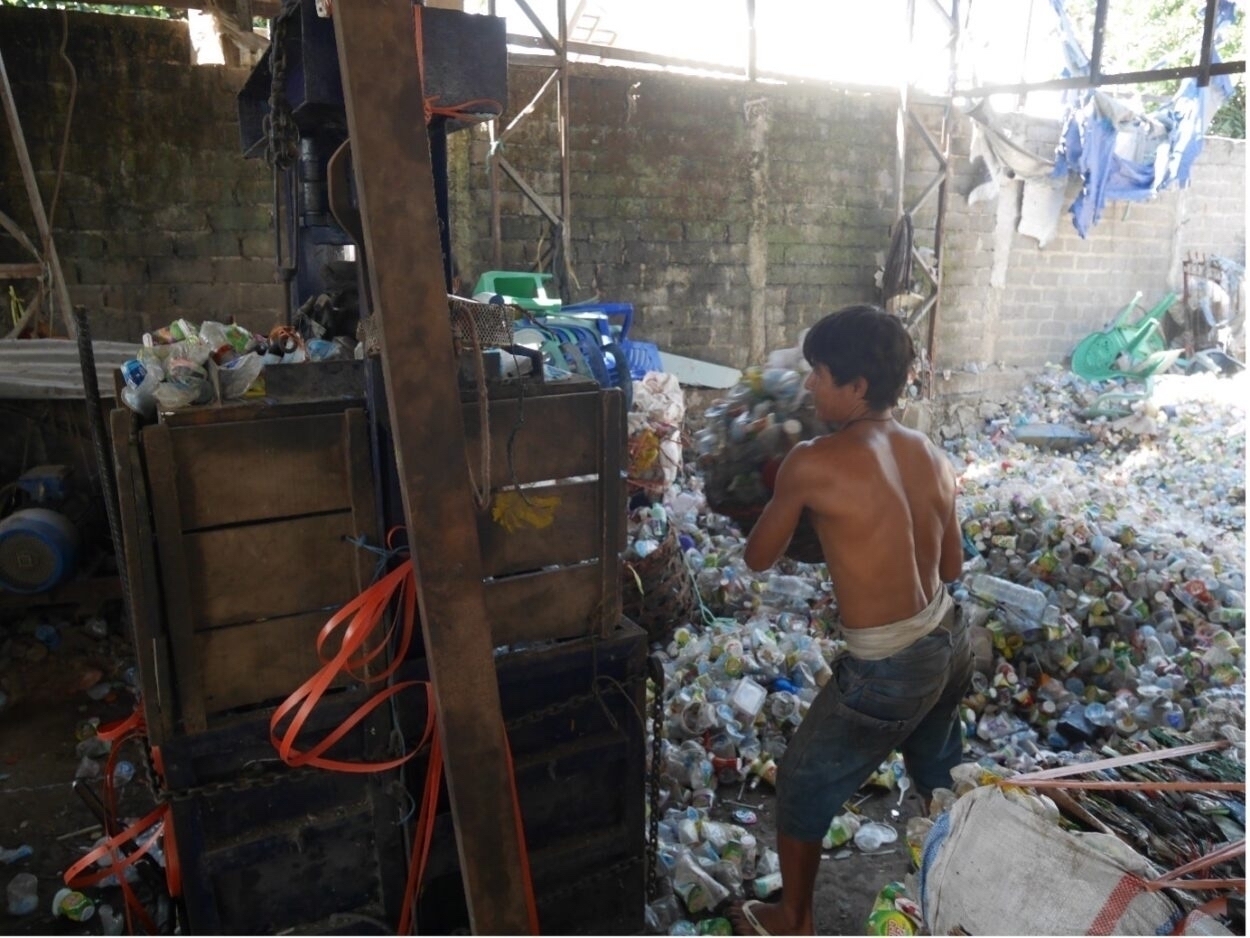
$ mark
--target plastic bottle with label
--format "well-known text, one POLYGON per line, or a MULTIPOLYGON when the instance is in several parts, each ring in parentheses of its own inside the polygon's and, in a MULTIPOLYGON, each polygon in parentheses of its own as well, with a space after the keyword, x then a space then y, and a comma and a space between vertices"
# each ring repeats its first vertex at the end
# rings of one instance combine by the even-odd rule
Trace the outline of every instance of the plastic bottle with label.
POLYGON ((148 419, 155 418, 157 405, 156 392, 164 376, 161 367, 154 362, 145 364, 137 359, 130 359, 120 367, 126 387, 122 389, 122 400, 131 410, 148 419))
POLYGON ((52 913, 56 916, 62 916, 72 921, 81 922, 89 920, 95 913, 95 906, 92 900, 82 893, 68 888, 62 888, 54 896, 52 904, 52 913))

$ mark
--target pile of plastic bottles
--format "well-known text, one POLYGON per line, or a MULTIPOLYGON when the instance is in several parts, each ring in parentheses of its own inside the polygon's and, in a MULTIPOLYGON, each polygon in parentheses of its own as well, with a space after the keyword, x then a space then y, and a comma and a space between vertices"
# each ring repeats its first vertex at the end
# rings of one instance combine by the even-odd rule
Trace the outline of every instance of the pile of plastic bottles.
MULTIPOLYGON (((1102 391, 1071 375, 1051 371, 1005 402, 968 405, 958 436, 941 433, 959 481, 966 568, 957 593, 970 623, 989 639, 989 653, 963 706, 967 762, 1006 773, 1092 759, 1100 745, 1169 729, 1199 740, 1226 738, 1235 744, 1224 755, 1245 763, 1244 449, 1246 381, 1202 376, 1156 379, 1155 396, 1126 418, 1086 417, 1102 391), (1061 452, 1015 440, 1011 428, 1048 422, 1082 426, 1093 443, 1061 452)), ((743 540, 730 519, 709 511, 705 491, 718 481, 745 505, 760 497, 767 440, 785 429, 781 376, 756 369, 708 413, 709 425, 696 437, 697 461, 664 495, 664 519, 674 528, 702 599, 702 620, 682 624, 664 649, 661 845, 670 882, 676 887, 678 847, 731 896, 736 888, 706 836, 690 841, 718 794, 771 785, 778 761, 842 647, 837 628, 837 608, 824 567, 783 562, 771 571, 754 574, 741 561, 743 540)), ((851 811, 837 817, 826 839, 832 850, 852 844, 862 820, 851 811)), ((693 924, 653 909, 651 929, 693 935, 693 924)), ((681 876, 716 894, 686 863, 681 876)), ((699 900, 692 907, 676 892, 689 915, 708 914, 699 900)), ((924 834, 907 830, 908 847, 924 834)))
POLYGON ((1136 402, 1133 418, 1094 418, 1085 424, 1097 442, 1076 453, 1061 454, 1012 441, 1009 427, 1040 421, 1079 423, 1100 390, 1069 374, 1043 375, 1007 404, 983 408, 984 432, 947 443, 959 469, 965 554, 964 591, 971 623, 990 629, 995 665, 966 701, 965 718, 973 752, 1016 769, 1051 764, 1111 735, 1130 736, 1157 726, 1187 731, 1197 738, 1230 737, 1244 762, 1245 640, 1244 446, 1246 377, 1168 376, 1158 379, 1151 399, 1136 402))
POLYGON ((209 374, 211 361, 223 401, 242 398, 251 393, 263 393, 262 372, 267 365, 359 358, 359 344, 341 337, 332 341, 316 338, 306 340, 289 327, 277 327, 266 336, 253 333, 239 325, 207 320, 198 325, 182 318, 161 329, 145 334, 138 355, 120 367, 126 385, 121 395, 126 406, 150 419, 158 410, 167 411, 212 401, 217 393, 209 374))
POLYGON ((694 442, 708 495, 718 507, 757 507, 768 500, 776 473, 784 457, 795 444, 827 431, 827 427, 818 419, 804 386, 804 375, 796 369, 774 367, 766 368, 750 367, 724 398, 713 403, 704 413, 705 426, 697 434, 694 442))

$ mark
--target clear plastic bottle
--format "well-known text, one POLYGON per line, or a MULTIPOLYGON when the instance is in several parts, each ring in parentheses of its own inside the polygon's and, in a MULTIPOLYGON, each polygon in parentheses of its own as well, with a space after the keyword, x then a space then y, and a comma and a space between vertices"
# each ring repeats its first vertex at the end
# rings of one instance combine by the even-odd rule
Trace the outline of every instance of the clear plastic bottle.
POLYGON ((856 846, 863 852, 869 853, 880 849, 884 846, 897 840, 897 831, 888 825, 877 822, 870 822, 861 826, 856 832, 853 839, 856 846))
POLYGON ((128 782, 132 780, 135 774, 135 766, 129 760, 119 760, 114 766, 112 777, 113 785, 115 789, 119 789, 125 786, 128 782))
POLYGON ((137 359, 130 359, 120 367, 126 386, 122 391, 122 400, 131 410, 148 419, 155 417, 157 404, 156 391, 162 381, 163 373, 160 365, 155 362, 145 364, 137 359))
POLYGON ((8 913, 13 916, 23 916, 34 912, 38 905, 38 881, 35 875, 23 872, 19 873, 10 880, 6 888, 8 913))

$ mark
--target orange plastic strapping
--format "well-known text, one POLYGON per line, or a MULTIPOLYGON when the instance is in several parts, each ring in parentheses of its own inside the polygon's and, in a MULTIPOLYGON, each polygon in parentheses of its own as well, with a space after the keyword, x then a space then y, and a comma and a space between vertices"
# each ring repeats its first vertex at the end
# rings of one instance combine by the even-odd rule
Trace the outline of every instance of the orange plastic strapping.
POLYGON ((364 666, 386 651, 395 628, 394 623, 384 638, 369 652, 363 651, 366 641, 396 597, 400 605, 400 641, 390 664, 376 675, 359 677, 364 683, 375 683, 388 679, 401 666, 411 642, 416 619, 416 583, 412 560, 407 560, 336 612, 319 632, 316 645, 323 666, 286 699, 273 713, 270 723, 271 743, 284 763, 292 767, 310 766, 351 773, 371 773, 396 768, 411 759, 434 734, 434 699, 431 685, 424 681, 402 681, 380 691, 359 707, 339 726, 306 752, 298 749, 295 743, 306 720, 341 671, 364 666), (407 688, 423 685, 426 694, 427 720, 420 743, 404 756, 378 762, 351 762, 337 759, 323 758, 323 754, 383 703, 407 688), (328 658, 327 645, 340 625, 344 627, 338 652, 328 658), (284 731, 278 727, 293 710, 294 715, 284 731))

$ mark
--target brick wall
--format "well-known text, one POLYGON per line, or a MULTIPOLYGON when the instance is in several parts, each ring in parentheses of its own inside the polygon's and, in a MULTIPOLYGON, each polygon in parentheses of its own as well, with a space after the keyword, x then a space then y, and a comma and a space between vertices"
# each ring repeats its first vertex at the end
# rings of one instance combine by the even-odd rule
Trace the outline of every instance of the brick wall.
MULTIPOLYGON (((1153 201, 1107 203, 1101 219, 1084 240, 1077 234, 1067 210, 1080 191, 1070 180, 1056 236, 1041 248, 1035 239, 1017 233, 1021 183, 1004 184, 998 201, 970 206, 957 195, 948 214, 944 297, 938 333, 937 361, 947 367, 973 362, 1028 366, 1061 361, 1082 337, 1106 325, 1141 291, 1141 307, 1148 309, 1164 299, 1169 291, 1182 292, 1181 260, 1190 252, 1216 254, 1245 262, 1245 141, 1209 137, 1191 173, 1189 188, 1163 191, 1153 201), (999 286, 990 275, 997 268, 999 286)), ((1019 139, 1037 153, 1053 157, 1059 122, 1015 120, 1008 122, 1019 139)), ((962 190, 970 182, 967 125, 956 139, 956 157, 952 163, 953 187, 962 190)))
MULTIPOLYGON (((186 22, 71 12, 66 53, 76 69, 78 85, 53 229, 73 303, 85 305, 93 315, 93 333, 100 338, 137 340, 142 333, 183 316, 197 321, 234 315, 251 327, 267 329, 282 309, 282 288, 274 282, 270 176, 262 161, 241 159, 234 98, 249 69, 193 65, 186 22)), ((45 206, 51 201, 70 91, 70 73, 57 54, 62 34, 60 13, 3 6, 0 10, 0 45, 45 206)), ((0 208, 37 241, 36 230, 7 126, 0 142, 0 208)), ((0 260, 27 260, 8 238, 0 238, 0 260)))
MULTIPOLYGON (((793 342, 802 328, 827 311, 845 303, 872 299, 876 252, 887 246, 893 201, 888 165, 893 123, 892 105, 862 96, 836 92, 815 95, 797 88, 752 88, 740 82, 701 80, 603 68, 580 70, 571 82, 572 252, 575 297, 628 301, 636 305, 636 332, 669 350, 742 366, 769 349, 793 342)), ((503 152, 554 210, 559 211, 559 169, 553 98, 549 96, 506 142, 503 152)), ((551 239, 551 227, 510 182, 501 183, 502 266, 528 270, 551 239)), ((485 131, 474 129, 470 160, 471 182, 456 208, 471 219, 469 249, 462 252, 461 265, 472 273, 491 267, 490 219, 485 131)), ((514 66, 509 72, 512 113, 528 102, 545 75, 544 70, 514 66)))
MULTIPOLYGON (((740 366, 795 340, 802 327, 843 303, 877 299, 873 273, 887 250, 894 211, 894 102, 888 98, 813 86, 770 86, 595 66, 576 66, 571 80, 572 296, 633 302, 639 335, 675 352, 740 366)), ((72 13, 68 51, 78 70, 80 85, 55 228, 72 295, 97 313, 101 337, 131 339, 174 318, 236 315, 253 328, 268 327, 280 313, 282 288, 273 281, 269 172, 262 162, 240 158, 234 100, 246 69, 192 65, 184 23, 72 13)), ((937 321, 936 365, 956 372, 973 362, 1034 367, 1061 359, 1082 336, 1106 322, 1140 289, 1149 304, 1180 283, 1180 259, 1192 249, 1245 259, 1245 141, 1209 140, 1187 190, 1165 192, 1152 203, 1110 206, 1087 240, 1079 239, 1066 217, 1045 249, 1015 232, 1016 194, 1010 184, 996 203, 970 206, 955 192, 968 182, 969 123, 957 122, 947 227, 945 299, 937 321)), ((0 40, 45 199, 51 194, 68 91, 67 75, 59 61, 60 13, 0 7, 0 40)), ((452 136, 452 232, 461 266, 470 280, 492 266, 485 129, 475 128, 452 136)), ((552 92, 505 142, 503 152, 534 190, 559 211, 559 158, 552 92)), ((528 270, 551 246, 551 227, 509 181, 501 183, 502 267, 528 270)), ((33 231, 8 137, 0 145, 0 209, 33 231)), ((513 65, 508 118, 529 102, 547 70, 513 65)), ((914 196, 928 179, 923 145, 913 134, 907 192, 914 196)), ((1018 132, 1040 150, 1052 149, 1058 126, 1021 125, 1018 132)), ((0 260, 22 259, 0 238, 0 260)), ((923 214, 917 221, 917 243, 925 243, 923 214)))
MULTIPOLYGON (((877 299, 872 273, 887 250, 893 217, 894 103, 888 98, 813 87, 748 86, 738 82, 578 65, 571 80, 572 226, 573 296, 631 301, 637 308, 638 334, 674 351, 741 366, 759 358, 753 350, 792 342, 803 326, 843 303, 877 299)), ((1065 210, 1057 234, 1044 248, 1017 232, 1020 183, 1004 184, 999 200, 969 206, 961 195, 969 181, 970 120, 956 116, 945 240, 945 290, 935 341, 935 362, 943 370, 992 364, 1033 367, 1062 359, 1082 336, 1106 324, 1140 289, 1148 306, 1180 286, 1180 259, 1194 249, 1245 260, 1245 142, 1211 138, 1193 170, 1191 188, 1164 192, 1152 203, 1110 203, 1087 239, 1079 238, 1065 210)), ((550 94, 505 143, 504 153, 555 211, 560 207, 554 99, 550 94)), ((491 267, 486 135, 474 129, 464 165, 470 176, 455 205, 462 218, 462 265, 469 273, 491 267)), ((501 183, 502 266, 528 270, 551 240, 551 228, 509 181, 501 183)), ((1016 139, 1053 158, 1058 122, 1014 120, 1016 139)), ((909 205, 928 181, 934 165, 918 135, 911 134, 907 183, 909 205)), ((547 70, 512 66, 509 115, 529 101, 547 70)), ((916 218, 916 244, 930 246, 934 198, 916 218)), ((923 118, 935 135, 941 111, 929 108, 923 118)))

